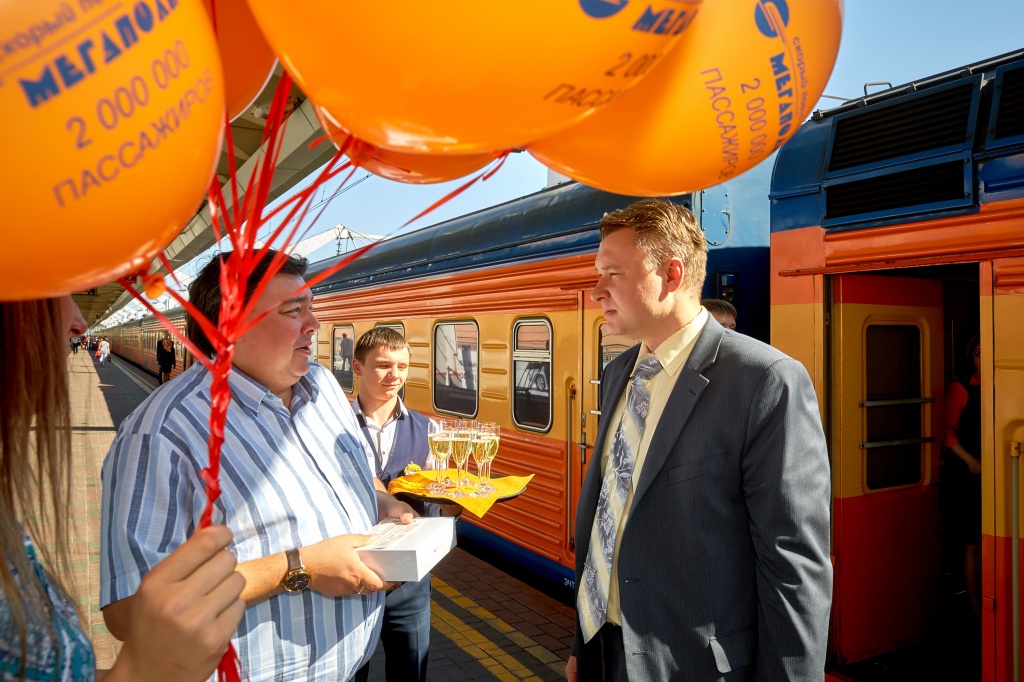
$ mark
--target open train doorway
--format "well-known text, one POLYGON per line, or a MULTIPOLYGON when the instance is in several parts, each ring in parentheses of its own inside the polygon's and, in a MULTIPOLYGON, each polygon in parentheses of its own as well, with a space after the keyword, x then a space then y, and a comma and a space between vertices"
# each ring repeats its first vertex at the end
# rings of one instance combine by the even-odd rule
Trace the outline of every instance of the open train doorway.
POLYGON ((980 327, 979 269, 976 263, 833 275, 829 283, 830 364, 828 414, 833 467, 833 548, 835 579, 830 647, 831 668, 839 677, 866 682, 914 679, 955 679, 967 682, 981 678, 980 597, 980 561, 970 562, 972 547, 980 552, 981 514, 980 477, 949 449, 950 434, 976 421, 966 417, 957 381, 971 390, 970 358, 980 327), (973 481, 978 496, 964 498, 973 481))

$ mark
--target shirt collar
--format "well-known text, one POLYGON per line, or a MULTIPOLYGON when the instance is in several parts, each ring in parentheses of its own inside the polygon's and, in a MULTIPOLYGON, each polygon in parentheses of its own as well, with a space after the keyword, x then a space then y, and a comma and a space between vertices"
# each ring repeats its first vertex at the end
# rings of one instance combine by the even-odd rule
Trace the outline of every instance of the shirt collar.
MULTIPOLYGON (((283 406, 283 402, 267 388, 234 366, 228 378, 233 398, 254 415, 258 415, 260 407, 264 402, 281 405, 290 412, 290 406, 283 406)), ((300 405, 309 402, 316 402, 320 390, 307 373, 292 386, 293 402, 297 397, 300 405)))
MULTIPOLYGON (((674 377, 687 360, 697 339, 709 318, 709 314, 706 309, 701 308, 700 312, 688 323, 667 338, 653 353, 657 357, 668 376, 674 377)), ((644 342, 641 347, 638 359, 647 353, 652 352, 644 342)))
MULTIPOLYGON (((354 411, 361 426, 366 426, 367 424, 376 425, 372 420, 368 422, 363 412, 357 395, 352 401, 351 404, 354 411)), ((397 396, 397 410, 398 414, 397 419, 403 419, 408 415, 408 411, 404 404, 401 397, 397 396)), ((390 417, 385 425, 391 421, 390 417)))

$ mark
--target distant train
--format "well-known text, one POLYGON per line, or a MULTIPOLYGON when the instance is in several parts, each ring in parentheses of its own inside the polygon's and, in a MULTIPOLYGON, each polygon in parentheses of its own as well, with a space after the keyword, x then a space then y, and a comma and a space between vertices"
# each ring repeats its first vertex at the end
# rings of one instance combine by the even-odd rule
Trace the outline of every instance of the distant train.
MULTIPOLYGON (((494 506, 483 519, 468 518, 460 524, 460 534, 499 553, 549 581, 571 588, 574 581, 573 534, 576 500, 597 431, 599 384, 603 366, 635 341, 605 334, 600 308, 588 298, 597 276, 593 263, 599 240, 597 226, 605 212, 624 207, 636 199, 602 192, 572 182, 383 242, 345 269, 314 288, 315 311, 321 322, 317 361, 330 368, 347 394, 359 392, 344 339, 355 339, 373 326, 392 326, 405 333, 413 355, 404 398, 409 407, 434 416, 462 416, 501 424, 502 444, 493 468, 496 474, 536 474, 527 491, 514 501, 494 506)), ((772 159, 750 172, 722 186, 672 199, 693 209, 711 243, 704 296, 728 299, 739 309, 738 330, 768 340, 769 183, 772 159)), ((150 318, 106 330, 115 353, 155 373, 155 348, 163 333, 159 323, 150 318)), ((179 370, 192 360, 179 349, 179 370)), ((169 317, 181 326, 185 315, 180 310, 169 317)), ((311 274, 331 264, 331 260, 313 265, 311 274)))

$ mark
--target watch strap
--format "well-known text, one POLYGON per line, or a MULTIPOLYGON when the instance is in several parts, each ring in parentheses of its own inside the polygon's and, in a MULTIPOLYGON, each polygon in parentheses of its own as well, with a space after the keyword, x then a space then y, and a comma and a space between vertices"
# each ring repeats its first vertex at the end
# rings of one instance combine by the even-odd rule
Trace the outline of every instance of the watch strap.
POLYGON ((293 571, 300 570, 304 568, 299 550, 298 548, 293 548, 285 551, 287 562, 287 572, 289 573, 293 571))

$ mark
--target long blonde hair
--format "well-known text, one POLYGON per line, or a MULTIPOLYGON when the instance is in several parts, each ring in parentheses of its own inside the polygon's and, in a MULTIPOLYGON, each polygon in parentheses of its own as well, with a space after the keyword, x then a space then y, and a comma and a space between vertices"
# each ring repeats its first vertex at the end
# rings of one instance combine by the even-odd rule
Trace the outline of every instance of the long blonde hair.
POLYGON ((27 660, 26 633, 29 622, 51 628, 44 587, 38 581, 25 551, 23 533, 29 535, 46 570, 56 585, 67 592, 63 579, 69 567, 67 515, 70 504, 71 438, 70 403, 66 362, 68 333, 64 325, 60 299, 0 303, 3 315, 0 331, 0 589, 19 637, 23 664, 27 660))

